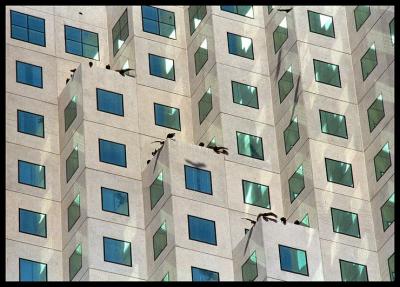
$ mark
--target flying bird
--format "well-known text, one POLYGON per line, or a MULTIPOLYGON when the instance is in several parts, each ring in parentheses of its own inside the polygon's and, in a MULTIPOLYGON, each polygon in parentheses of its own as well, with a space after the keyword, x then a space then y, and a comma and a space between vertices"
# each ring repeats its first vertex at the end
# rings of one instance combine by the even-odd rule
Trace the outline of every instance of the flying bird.
POLYGON ((241 218, 247 220, 251 222, 251 224, 255 225, 256 223, 256 221, 246 218, 241 218))
POLYGON ((68 77, 66 80, 66 85, 70 80, 68 77))
POLYGON ((167 137, 165 138, 169 139, 167 138, 172 139, 175 135, 175 133, 171 133, 167 134, 167 137))
POLYGON ((76 67, 75 69, 71 69, 70 72, 74 73, 76 71, 76 67))
POLYGON ((135 69, 128 68, 126 69, 116 70, 117 73, 118 71, 120 75, 125 76, 125 73, 129 71, 130 71, 135 69))
POLYGON ((93 66, 93 62, 90 61, 89 63, 89 67, 92 67, 93 66))
POLYGON ((299 225, 300 225, 300 224, 299 220, 296 220, 295 219, 294 224, 299 225))
POLYGON ((283 224, 286 225, 286 218, 285 217, 281 217, 280 219, 283 224))
POLYGON ((202 141, 201 143, 200 141, 199 146, 204 147, 205 145, 202 141))
POLYGON ((78 13, 81 15, 83 15, 83 13, 81 12, 78 13))
POLYGON ((291 11, 292 11, 293 8, 289 8, 291 9, 277 9, 277 11, 279 11, 289 13, 291 11))
POLYGON ((154 156, 157 152, 159 150, 155 149, 151 154, 154 156))
POLYGON ((111 68, 109 64, 107 64, 106 67, 106 69, 110 70, 110 68, 111 68))
POLYGON ((160 143, 162 146, 165 142, 166 141, 162 141, 156 140, 158 141, 154 141, 151 143, 160 143))
POLYGON ((151 160, 147 160, 147 164, 149 164, 151 160))
POLYGON ((277 215, 272 212, 268 212, 266 213, 262 213, 258 214, 257 218, 257 222, 259 218, 261 217, 265 218, 264 217, 272 216, 276 218, 277 218, 277 215))

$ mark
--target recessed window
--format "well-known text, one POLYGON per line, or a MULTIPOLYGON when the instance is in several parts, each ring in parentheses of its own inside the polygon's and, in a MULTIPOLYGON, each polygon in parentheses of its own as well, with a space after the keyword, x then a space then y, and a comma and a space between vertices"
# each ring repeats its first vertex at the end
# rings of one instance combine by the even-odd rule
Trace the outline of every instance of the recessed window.
POLYGON ((97 60, 99 60, 99 47, 98 34, 96 33, 81 29, 65 25, 64 24, 65 40, 65 48, 66 53, 68 53, 87 58, 97 60))
POLYGON ((112 30, 113 48, 113 55, 115 56, 124 43, 126 39, 127 39, 129 35, 129 30, 128 19, 127 8, 114 26, 112 30))
POLYGON ((354 187, 352 171, 352 165, 348 163, 343 162, 334 160, 333 159, 325 158, 326 173, 327 177, 327 181, 338 184, 350 187, 354 187))
POLYGON ((75 119, 77 115, 77 105, 76 100, 77 102, 77 96, 73 96, 68 104, 64 110, 65 129, 65 133, 71 125, 75 119))
POLYGON ((286 16, 280 23, 274 31, 273 34, 274 48, 275 54, 276 54, 288 38, 288 34, 287 21, 286 16))
POLYGON ((369 125, 370 132, 372 132, 375 128, 381 121, 384 117, 385 116, 383 100, 382 94, 380 94, 371 105, 367 110, 369 125))
POLYGON ((128 266, 132 267, 131 248, 131 243, 129 242, 124 241, 110 238, 106 237, 103 237, 104 259, 104 261, 117 264, 128 266))
POLYGON ((357 6, 354 10, 355 24, 356 26, 356 30, 357 32, 369 17, 371 14, 370 7, 368 6, 357 6))
POLYGON ((41 18, 22 13, 10 10, 11 28, 11 38, 19 40, 41 46, 46 47, 45 30, 45 20, 41 18))
POLYGON ((66 176, 67 184, 69 181, 75 173, 76 171, 79 167, 78 148, 78 145, 73 148, 73 150, 69 156, 66 161, 66 176))
POLYGON ((169 278, 169 273, 168 271, 166 275, 165 273, 165 275, 161 281, 164 282, 169 282, 170 281, 169 278))
POLYGON ((157 56, 158 55, 149 54, 150 75, 151 75, 163 78, 170 80, 175 81, 175 79, 174 60, 163 57, 157 56))
POLYGON ((129 200, 128 193, 108 188, 102 187, 101 188, 101 192, 102 210, 105 211, 114 213, 122 215, 129 216, 129 200))
POLYGON ((394 221, 395 219, 395 208, 394 210, 395 204, 395 195, 394 192, 384 204, 381 208, 381 213, 383 228, 383 229, 385 232, 394 221))
POLYGON ((20 258, 19 259, 19 281, 33 282, 34 281, 47 281, 47 264, 26 259, 20 258))
POLYGON ((154 207, 158 202, 164 194, 163 181, 163 172, 161 171, 150 187, 150 193, 151 209, 155 208, 154 207))
POLYGON ((375 68, 376 67, 378 63, 377 60, 377 55, 376 53, 375 42, 367 51, 363 56, 360 61, 361 62, 361 66, 363 78, 364 82, 366 79, 375 68))
POLYGON ((334 208, 331 208, 332 222, 333 228, 333 232, 351 236, 354 237, 361 238, 360 235, 359 223, 358 219, 358 215, 355 213, 334 208))
POLYGON ((375 168, 376 180, 377 182, 382 177, 391 166, 391 159, 390 152, 389 143, 386 143, 374 158, 374 164, 375 168))
POLYGON ((309 217, 308 213, 306 213, 303 218, 300 222, 300 225, 307 227, 310 227, 309 218, 309 217))
POLYGON ((167 229, 166 222, 163 222, 162 224, 153 236, 153 247, 154 261, 155 261, 167 245, 167 229))
POLYGON ((16 81, 19 83, 39 88, 43 88, 42 71, 42 67, 23 62, 17 61, 16 62, 16 81))
POLYGON ((267 6, 268 14, 272 14, 270 13, 274 10, 273 9, 272 5, 268 5, 270 6, 267 6))
POLYGON ((314 70, 315 78, 316 81, 322 83, 341 88, 341 83, 339 66, 334 64, 328 63, 321 61, 313 59, 314 70))
POLYGON ((338 114, 325 111, 319 109, 321 128, 321 132, 327 134, 347 139, 348 137, 347 133, 346 120, 345 116, 338 114))
POLYGON ((217 138, 213 137, 207 146, 207 148, 211 148, 216 146, 216 139, 217 138))
POLYGON ((202 20, 203 20, 207 13, 207 10, 205 5, 196 5, 194 6, 190 6, 188 10, 189 14, 189 21, 190 31, 190 35, 192 35, 196 29, 200 24, 202 20))
POLYGON ((242 185, 244 201, 247 204, 269 209, 271 208, 270 204, 269 191, 269 186, 264 185, 257 183, 251 182, 246 180, 242 180, 242 185))
POLYGON ((253 6, 249 5, 221 5, 220 7, 222 11, 224 11, 236 14, 250 18, 254 18, 253 6))
POLYGON ((330 37, 335 38, 334 26, 333 22, 333 18, 330 16, 318 13, 308 10, 308 14, 309 26, 311 32, 330 37))
POLYGON ((283 102, 289 93, 290 93, 294 86, 293 80, 292 67, 290 66, 284 73, 281 77, 278 82, 278 87, 280 102, 281 103, 283 102))
POLYGON ((194 216, 188 215, 188 227, 189 239, 192 240, 201 242, 213 245, 217 245, 216 230, 215 223, 214 221, 194 216))
POLYGON ((304 169, 302 163, 297 169, 294 174, 290 177, 288 181, 289 187, 290 202, 293 203, 293 202, 299 195, 303 190, 305 188, 304 175, 304 169))
POLYGON ((390 280, 393 281, 395 280, 395 265, 394 267, 395 262, 395 258, 394 253, 389 257, 388 261, 388 265, 389 269, 390 280))
POLYGON ((81 269, 82 267, 82 249, 81 244, 79 244, 69 258, 69 280, 72 281, 72 280, 75 276, 81 269))
POLYGON ((209 88, 204 94, 198 103, 199 116, 199 120, 200 124, 202 123, 212 109, 213 108, 212 101, 212 97, 211 88, 209 88))
POLYGON ((146 32, 162 36, 168 38, 172 39, 176 39, 175 22, 175 14, 172 12, 163 9, 157 8, 150 6, 142 6, 142 17, 143 31, 146 32))
POLYGON ((47 227, 46 214, 44 214, 20 208, 19 211, 19 232, 46 238, 47 236, 47 227))
POLYGON ((164 127, 180 131, 181 130, 180 121, 180 110, 177 108, 175 108, 168 106, 156 103, 154 103, 155 124, 164 127))
POLYGON ((68 208, 68 231, 70 231, 80 217, 80 194, 78 194, 71 203, 68 208))
POLYGON ((32 186, 45 189, 46 188, 45 171, 45 166, 39 165, 32 163, 20 160, 18 160, 18 183, 32 186))
POLYGON ((208 54, 207 39, 205 38, 194 55, 195 65, 195 69, 196 75, 198 74, 207 61, 208 59, 208 54))
POLYGON ((112 142, 107 140, 99 139, 99 155, 100 161, 106 163, 115 165, 127 168, 126 157, 126 146, 123 144, 112 142))
POLYGON ((228 32, 227 34, 228 42, 228 48, 229 54, 235 55, 253 60, 254 60, 252 39, 228 32))
POLYGON ((27 134, 39 137, 44 138, 44 117, 41 115, 36 114, 20 110, 17 110, 18 132, 27 134))
POLYGON ((300 137, 299 130, 298 122, 297 117, 292 120, 291 121, 289 125, 285 130, 283 134, 284 135, 285 151, 287 155, 293 147, 298 141, 300 137))
POLYGON ((364 265, 346 261, 341 259, 339 259, 340 268, 342 281, 344 282, 361 281, 368 281, 367 266, 364 265))
POLYGON ((306 251, 299 249, 294 248, 281 245, 279 245, 279 249, 280 263, 281 270, 302 275, 309 276, 306 251))
POLYGON ((204 281, 219 281, 219 273, 217 272, 199 268, 195 267, 191 267, 192 279, 193 282, 204 281))
POLYGON ((389 24, 390 36, 392 44, 393 46, 395 43, 395 26, 394 17, 389 24))
POLYGON ((258 99, 257 87, 255 87, 241 83, 233 81, 231 81, 232 88, 233 100, 234 103, 258 109, 259 108, 258 99))
POLYGON ((261 160, 264 160, 263 148, 263 144, 262 139, 263 138, 244 133, 236 131, 236 135, 237 139, 238 154, 250 157, 261 160))
POLYGON ((97 88, 96 87, 97 106, 97 110, 108 113, 120 116, 124 116, 123 97, 123 95, 118 93, 113 92, 97 88))
POLYGON ((186 189, 187 189, 204 193, 212 195, 212 184, 211 173, 210 171, 185 165, 184 167, 185 177, 185 185, 186 189))
POLYGON ((254 251, 242 266, 241 268, 242 270, 242 281, 253 281, 257 278, 258 274, 257 265, 257 260, 256 251, 254 251))

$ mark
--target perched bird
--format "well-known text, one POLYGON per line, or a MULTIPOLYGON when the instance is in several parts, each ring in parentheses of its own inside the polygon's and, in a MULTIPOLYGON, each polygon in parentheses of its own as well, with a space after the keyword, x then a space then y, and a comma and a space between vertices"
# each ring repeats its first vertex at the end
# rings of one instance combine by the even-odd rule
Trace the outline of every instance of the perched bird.
POLYGON ((221 153, 227 155, 229 155, 228 151, 224 150, 222 150, 221 153))
POLYGON ((167 138, 172 139, 175 135, 175 133, 171 133, 167 134, 167 137, 165 138, 169 139, 167 138))
POLYGON ((109 64, 107 64, 106 67, 106 69, 110 70, 110 68, 111 68, 109 64))
POLYGON ((159 150, 155 149, 151 154, 154 156, 157 152, 159 150))
POLYGON ((246 218, 241 218, 247 220, 251 222, 251 224, 255 225, 256 223, 256 221, 246 218))
POLYGON ((204 147, 205 145, 202 141, 201 143, 200 141, 199 146, 204 147))
POLYGON ((157 142, 161 144, 162 146, 165 142, 166 141, 162 141, 156 140, 158 141, 154 141, 151 143, 157 143, 157 142))
POLYGON ((286 225, 286 218, 285 217, 281 217, 280 219, 283 224, 286 225))
POLYGON ((125 76, 125 73, 129 71, 130 71, 135 69, 128 68, 126 69, 116 70, 117 73, 118 71, 120 75, 125 76))
POLYGON ((89 67, 92 67, 93 66, 93 62, 90 61, 89 63, 89 67))
POLYGON ((229 153, 227 152, 227 148, 224 147, 214 146, 212 148, 214 151, 215 152, 218 154, 222 153, 228 155, 229 153))
POLYGON ((257 222, 259 218, 261 217, 265 218, 264 217, 272 216, 276 218, 277 218, 277 215, 272 212, 268 212, 266 213, 262 213, 258 214, 257 218, 257 222))
POLYGON ((288 13, 294 8, 289 8, 291 9, 277 9, 277 11, 279 11, 288 13))
POLYGON ((70 70, 70 72, 74 73, 76 71, 76 67, 75 69, 70 70))
POLYGON ((151 163, 150 162, 150 160, 147 160, 147 164, 151 163))
POLYGON ((70 79, 68 77, 66 80, 66 85, 68 83, 70 79))
POLYGON ((294 224, 299 225, 300 225, 300 224, 299 220, 296 220, 295 219, 294 224))

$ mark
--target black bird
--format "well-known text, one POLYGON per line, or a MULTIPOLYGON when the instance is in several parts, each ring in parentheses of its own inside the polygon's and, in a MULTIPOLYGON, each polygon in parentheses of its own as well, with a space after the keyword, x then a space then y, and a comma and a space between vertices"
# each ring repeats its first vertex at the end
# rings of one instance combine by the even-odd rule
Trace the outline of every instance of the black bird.
POLYGON ((83 13, 81 12, 78 13, 81 15, 83 15, 83 13))
POLYGON ((125 73, 129 71, 134 70, 134 69, 129 68, 127 69, 126 69, 117 70, 115 71, 120 73, 120 75, 125 76, 125 73))
POLYGON ((175 135, 175 133, 171 133, 167 134, 167 137, 165 138, 169 139, 167 138, 172 139, 175 135))
POLYGON ((92 67, 93 66, 93 62, 90 61, 89 63, 89 67, 92 67))
POLYGON ((150 162, 150 160, 147 160, 147 164, 151 163, 150 162))
POLYGON ((70 72, 74 73, 76 71, 76 67, 75 69, 70 70, 70 72))
POLYGON ((228 151, 224 150, 222 150, 221 153, 227 155, 229 155, 228 151))
POLYGON ((154 156, 157 152, 159 150, 156 149, 155 148, 154 152, 150 153, 154 156))
POLYGON ((241 218, 247 220, 251 222, 251 224, 255 225, 256 223, 256 221, 246 218, 241 218))
POLYGON ((286 225, 286 218, 285 217, 281 217, 280 219, 283 224, 286 225))
POLYGON ((151 143, 157 143, 157 142, 161 144, 162 146, 165 142, 166 141, 162 141, 156 140, 158 141, 154 141, 151 143))
POLYGON ((110 70, 110 68, 111 68, 109 64, 107 64, 106 67, 106 69, 110 70))
POLYGON ((279 11, 288 13, 294 8, 289 8, 291 9, 277 9, 277 11, 279 11))
POLYGON ((199 146, 204 147, 205 145, 202 141, 201 143, 200 141, 199 146))
POLYGON ((226 155, 230 154, 227 152, 227 148, 223 147, 214 146, 214 147, 211 148, 215 151, 213 152, 216 152, 218 154, 222 153, 226 155))
POLYGON ((266 213, 262 213, 258 214, 257 218, 257 222, 259 218, 262 217, 272 216, 276 218, 277 218, 277 215, 272 212, 268 212, 266 213))
POLYGON ((68 83, 70 79, 68 77, 66 80, 66 85, 68 83))
POLYGON ((299 225, 300 225, 300 224, 299 220, 296 220, 295 219, 294 224, 299 225))

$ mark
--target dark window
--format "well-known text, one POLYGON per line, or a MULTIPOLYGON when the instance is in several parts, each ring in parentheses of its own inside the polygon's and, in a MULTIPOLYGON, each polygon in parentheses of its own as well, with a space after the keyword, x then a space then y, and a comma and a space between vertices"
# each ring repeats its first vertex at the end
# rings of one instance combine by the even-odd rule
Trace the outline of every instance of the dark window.
POLYGON ((195 191, 212 195, 213 194, 212 189, 212 184, 211 173, 210 171, 185 165, 184 167, 185 177, 185 185, 186 189, 189 189, 195 191))
POLYGON ((290 66, 284 73, 278 82, 278 88, 280 103, 282 103, 285 99, 289 93, 290 93, 294 86, 293 80, 292 67, 290 66))
POLYGON ((351 236, 353 237, 360 238, 360 231, 359 226, 358 215, 355 213, 334 208, 331 208, 332 222, 333 228, 333 232, 351 236))
POLYGON ((254 251, 242 266, 241 268, 242 272, 242 280, 245 281, 253 281, 257 278, 258 274, 257 265, 257 260, 256 251, 254 251))
POLYGON ((285 150, 286 153, 287 155, 290 151, 298 141, 300 138, 298 122, 297 117, 292 120, 291 121, 289 125, 284 131, 283 136, 284 134, 284 138, 285 150))
POLYGON ((395 194, 393 193, 383 205, 381 208, 381 213, 383 228, 383 229, 385 232, 394 221, 395 219, 395 194))
POLYGON ((339 66, 334 64, 328 63, 313 59, 315 78, 316 81, 322 83, 341 88, 340 71, 339 66))
POLYGON ((155 261, 167 245, 167 229, 166 222, 163 222, 162 224, 153 236, 153 247, 154 261, 155 261))
POLYGON ((80 215, 80 194, 78 194, 71 203, 68 208, 68 231, 70 231, 75 224, 78 219, 79 219, 80 215))
POLYGON ((163 195, 164 194, 163 181, 163 172, 161 171, 150 187, 150 193, 151 209, 153 209, 155 205, 156 205, 163 195))
POLYGON ((46 238, 47 236, 47 231, 46 214, 44 214, 36 212, 23 209, 19 208, 19 232, 46 238))
POLYGON ((376 177, 376 181, 380 181, 379 180, 386 172, 391 166, 391 159, 390 152, 389 143, 386 143, 374 158, 374 164, 376 177))
POLYGON ((200 124, 202 123, 212 109, 213 108, 212 101, 212 97, 211 88, 209 88, 204 94, 198 103, 199 116, 199 120, 200 124))
POLYGON ((129 242, 124 241, 110 238, 106 237, 103 237, 104 259, 104 261, 117 264, 128 266, 132 267, 131 248, 131 243, 129 242))
POLYGON ((254 18, 253 6, 249 5, 221 5, 220 7, 222 11, 224 11, 236 14, 250 18, 254 18))
POLYGON ((41 46, 46 47, 45 30, 45 20, 41 18, 18 12, 10 10, 11 28, 11 38, 19 40, 41 46))
POLYGON ((69 181, 75 173, 76 171, 79 167, 78 148, 78 146, 75 146, 73 150, 69 156, 66 161, 66 176, 67 184, 69 181))
POLYGON ((45 166, 39 165, 32 163, 20 160, 18 160, 18 181, 20 184, 24 184, 36 187, 45 189, 46 187, 45 172, 45 166))
POLYGON ((142 19, 143 31, 146 32, 162 36, 167 38, 176 39, 175 22, 175 14, 172 12, 163 9, 157 8, 150 6, 142 6, 142 19))
POLYGON ((288 34, 287 21, 286 16, 277 27, 274 31, 273 34, 274 48, 275 54, 276 54, 288 38, 288 34))
POLYGON ((19 281, 25 281, 29 282, 38 281, 47 281, 47 264, 33 261, 21 258, 19 258, 19 281))
POLYGON ((281 270, 302 275, 309 276, 306 251, 299 249, 294 248, 281 245, 279 245, 279 250, 280 262, 281 270))
POLYGON ((211 220, 201 218, 194 216, 188 215, 188 227, 189 239, 192 240, 202 242, 207 244, 216 245, 217 245, 216 231, 215 222, 211 220))
POLYGON ((380 94, 371 105, 367 110, 369 125, 370 132, 372 132, 375 128, 381 121, 384 118, 385 114, 384 109, 383 98, 381 94, 380 94))
POLYGON ((236 133, 238 150, 238 154, 250 157, 261 160, 264 160, 263 148, 263 144, 262 139, 263 138, 244 133, 236 131, 236 133))
POLYGON ((389 24, 390 36, 393 47, 395 43, 395 26, 394 17, 389 24))
POLYGON ((308 14, 309 26, 311 32, 330 37, 335 38, 335 33, 334 28, 333 17, 308 10, 308 14))
POLYGON ((207 39, 205 38, 197 50, 194 55, 195 65, 195 69, 196 75, 198 74, 207 61, 208 59, 208 54, 207 39))
POLYGON ((39 137, 44 138, 44 117, 41 115, 19 110, 17 110, 18 132, 19 132, 39 137))
POLYGON ((333 159, 325 158, 326 173, 327 177, 327 181, 346 186, 354 188, 353 178, 352 171, 352 165, 348 163, 343 162, 334 160, 333 159))
POLYGON ((72 54, 95 60, 99 60, 99 47, 98 34, 93 32, 65 25, 64 24, 65 40, 65 44, 66 52, 72 54))
POLYGON ((191 267, 192 279, 193 282, 202 281, 219 281, 219 273, 217 272, 212 271, 195 267, 191 267))
POLYGON ((270 204, 269 191, 269 186, 264 185, 257 183, 251 182, 246 180, 242 180, 242 185, 244 201, 247 204, 269 209, 271 208, 270 204))
POLYGON ((207 13, 207 9, 205 5, 196 5, 194 6, 190 6, 188 10, 189 14, 189 21, 190 31, 190 35, 192 35, 196 29, 200 24, 202 20, 203 20, 207 13))
POLYGON ((113 48, 113 55, 115 56, 128 37, 129 35, 129 30, 128 19, 127 8, 114 26, 112 30, 113 48))
POLYGON ((71 281, 80 270, 82 267, 82 248, 80 243, 76 248, 72 254, 69 258, 69 280, 71 281))
POLYGON ((340 266, 341 276, 343 282, 360 281, 368 281, 367 266, 339 259, 340 266))
POLYGON ((39 88, 43 88, 42 69, 42 67, 23 62, 17 61, 16 62, 16 81, 19 83, 28 85, 39 88))
POLYGON ((388 262, 389 272, 390 276, 390 280, 393 281, 395 280, 395 258, 394 253, 389 257, 388 262))
POLYGON ((76 100, 77 102, 77 96, 73 96, 72 98, 64 110, 65 129, 66 132, 75 119, 77 115, 77 105, 76 100))
POLYGON ((149 58, 150 74, 151 75, 163 78, 170 80, 175 81, 175 77, 174 60, 159 56, 151 54, 149 54, 149 58))
POLYGON ((368 6, 357 6, 354 10, 355 24, 356 26, 356 30, 357 32, 369 17, 371 14, 370 7, 368 6))
POLYGON ((120 116, 124 116, 123 97, 123 95, 118 93, 113 92, 97 88, 96 87, 97 105, 97 110, 104 112, 109 113, 120 116))
POLYGON ((289 179, 288 182, 289 186, 290 202, 293 203, 293 202, 299 195, 303 190, 305 188, 304 177, 304 170, 303 165, 300 165, 295 172, 289 179))
POLYGON ((129 204, 128 193, 107 188, 103 187, 101 187, 101 192, 102 210, 118 214, 123 215, 129 216, 129 204))
POLYGON ((179 109, 156 103, 154 103, 155 124, 164 127, 180 131, 181 130, 180 121, 180 111, 179 109))
POLYGON ((364 82, 370 74, 374 70, 378 63, 377 58, 377 56, 375 46, 375 42, 367 51, 360 60, 361 64, 362 74, 364 82))
POLYGON ((115 165, 127 168, 126 157, 126 146, 123 144, 112 142, 107 140, 99 139, 99 149, 100 161, 106 163, 115 165))
POLYGON ((321 128, 321 132, 327 134, 347 139, 348 137, 347 133, 346 120, 345 116, 338 114, 325 111, 319 109, 321 128))
POLYGON ((259 108, 258 99, 257 87, 255 87, 241 83, 233 81, 231 81, 233 98, 233 102, 242 105, 258 109, 259 108))
POLYGON ((253 44, 252 39, 228 32, 227 34, 228 44, 228 48, 229 54, 235 55, 253 60, 254 60, 253 48, 253 44))

